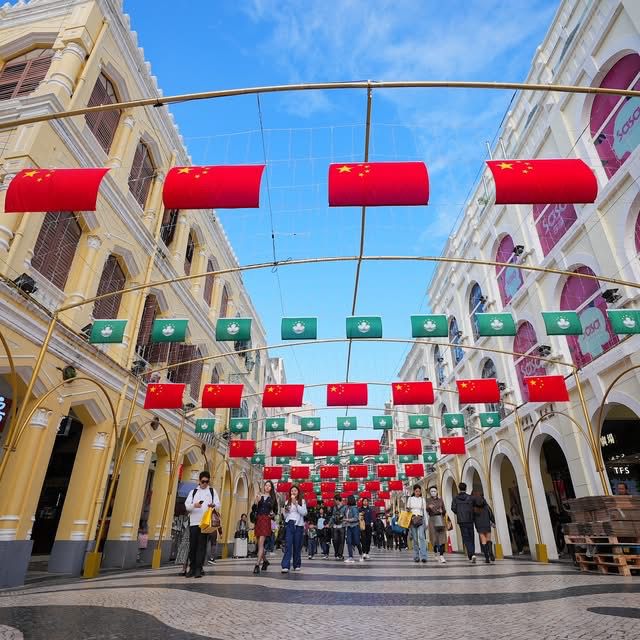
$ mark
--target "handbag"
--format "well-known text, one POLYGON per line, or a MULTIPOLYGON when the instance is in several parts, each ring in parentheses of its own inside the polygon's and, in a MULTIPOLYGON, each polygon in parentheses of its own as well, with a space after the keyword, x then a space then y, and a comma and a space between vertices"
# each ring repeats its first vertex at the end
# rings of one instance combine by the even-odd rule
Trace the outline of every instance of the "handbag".
POLYGON ((209 507, 203 515, 200 524, 201 533, 206 534, 211 534, 216 532, 221 533, 221 520, 219 515, 215 509, 209 507))
POLYGON ((432 522, 433 526, 436 530, 444 530, 445 528, 445 524, 444 519, 442 515, 438 514, 439 515, 435 515, 431 516, 430 521, 432 522))
POLYGON ((397 525, 403 529, 407 529, 411 526, 412 522, 412 513, 409 511, 404 511, 400 513, 400 514, 397 520, 397 525))
POLYGON ((453 528, 453 524, 451 520, 448 515, 445 515, 445 517, 446 527, 447 531, 451 531, 453 528))
POLYGON ((423 517, 421 516, 416 515, 412 515, 411 520, 411 526, 416 528, 422 526, 424 522, 423 517))

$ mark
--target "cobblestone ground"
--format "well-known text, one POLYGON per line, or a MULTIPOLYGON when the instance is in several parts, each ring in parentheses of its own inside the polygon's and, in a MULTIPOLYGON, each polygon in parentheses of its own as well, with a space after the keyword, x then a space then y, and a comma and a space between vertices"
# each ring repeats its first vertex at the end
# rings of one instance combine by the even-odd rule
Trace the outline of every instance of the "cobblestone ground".
POLYGON ((253 577, 251 560, 219 560, 202 579, 179 578, 175 566, 158 570, 139 570, 91 580, 60 580, 0 593, 0 640, 153 639, 189 640, 202 638, 256 640, 311 638, 325 640, 392 637, 430 639, 447 637, 477 640, 567 640, 586 639, 632 640, 640 637, 640 579, 579 573, 570 566, 510 560, 472 565, 460 555, 449 556, 447 565, 436 564, 431 556, 427 565, 415 565, 407 552, 375 551, 368 562, 350 565, 331 560, 303 560, 303 571, 296 574, 280 575, 279 554, 273 557, 268 572, 253 577))

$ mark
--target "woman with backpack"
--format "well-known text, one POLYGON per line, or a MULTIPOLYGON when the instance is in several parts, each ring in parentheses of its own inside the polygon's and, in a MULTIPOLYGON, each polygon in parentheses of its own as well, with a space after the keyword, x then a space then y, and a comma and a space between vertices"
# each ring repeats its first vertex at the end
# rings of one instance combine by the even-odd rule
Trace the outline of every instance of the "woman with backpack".
POLYGON ((257 554, 256 563, 253 572, 257 576, 261 570, 265 572, 270 564, 266 557, 265 544, 265 539, 272 534, 272 516, 277 513, 278 509, 276 494, 273 484, 270 480, 265 480, 263 487, 263 491, 257 495, 251 510, 250 520, 255 523, 254 533, 257 543, 257 554))
POLYGON ((304 518, 307 514, 307 509, 306 504, 297 485, 293 485, 290 489, 284 508, 285 534, 285 549, 283 558, 281 564, 281 573, 289 573, 291 562, 293 562, 293 571, 301 571, 301 560, 302 546, 304 531, 304 518))
POLYGON ((409 531, 413 544, 414 563, 427 563, 426 532, 426 527, 427 513, 426 504, 422 492, 422 488, 420 484, 415 484, 413 488, 413 495, 407 499, 406 509, 412 513, 409 531))
POLYGON ((443 500, 438 496, 438 492, 435 486, 429 487, 429 496, 426 501, 426 506, 428 517, 428 523, 429 539, 435 553, 438 554, 439 562, 442 564, 446 563, 444 556, 447 537, 446 508, 443 500))
POLYGON ((351 495, 347 499, 347 504, 344 522, 346 526, 346 540, 348 551, 348 558, 344 561, 347 563, 354 563, 353 552, 354 547, 358 549, 360 562, 364 562, 362 547, 360 541, 360 531, 359 524, 360 518, 355 496, 351 495))
POLYGON ((473 501, 473 519, 475 527, 480 539, 480 547, 485 557, 485 563, 490 564, 492 560, 495 561, 495 558, 492 547, 491 532, 492 526, 495 526, 495 517, 490 507, 480 492, 474 492, 473 501))

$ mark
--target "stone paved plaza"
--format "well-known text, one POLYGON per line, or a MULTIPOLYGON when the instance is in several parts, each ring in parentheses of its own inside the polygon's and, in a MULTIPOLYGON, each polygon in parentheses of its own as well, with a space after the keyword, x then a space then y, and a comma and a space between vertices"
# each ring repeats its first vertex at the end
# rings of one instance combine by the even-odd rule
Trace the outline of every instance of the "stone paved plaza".
POLYGON ((401 637, 437 638, 450 637, 484 640, 506 638, 545 640, 584 639, 630 640, 640 637, 640 579, 581 573, 564 564, 541 565, 533 562, 505 559, 493 565, 471 565, 460 555, 449 556, 449 564, 414 565, 406 552, 376 551, 368 563, 349 565, 331 560, 303 560, 303 572, 281 576, 278 564, 281 555, 274 556, 268 572, 253 577, 251 560, 219 560, 203 579, 180 578, 174 566, 155 571, 145 569, 87 580, 58 580, 0 593, 0 640, 139 639, 165 638, 184 640, 203 638, 256 640, 310 638, 317 640, 334 640, 338 637, 362 638, 401 637))

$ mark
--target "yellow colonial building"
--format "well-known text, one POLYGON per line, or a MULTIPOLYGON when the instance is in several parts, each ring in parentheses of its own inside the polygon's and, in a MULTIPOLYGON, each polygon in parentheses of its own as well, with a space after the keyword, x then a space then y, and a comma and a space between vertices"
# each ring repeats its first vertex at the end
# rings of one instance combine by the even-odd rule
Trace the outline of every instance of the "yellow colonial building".
MULTIPOLYGON (((224 543, 231 543, 236 519, 247 507, 257 481, 247 461, 228 461, 225 436, 228 415, 197 409, 190 412, 179 444, 180 412, 143 410, 147 382, 186 382, 188 403, 197 408, 203 384, 220 381, 244 381, 247 398, 238 414, 254 417, 253 436, 263 415, 258 393, 267 379, 275 382, 266 352, 237 353, 238 344, 214 342, 214 323, 219 317, 252 316, 252 346, 265 346, 264 332, 238 273, 204 277, 128 292, 80 305, 94 296, 148 283, 238 266, 232 248, 212 211, 164 210, 161 194, 164 177, 171 166, 191 163, 169 110, 151 107, 133 110, 117 110, 0 130, 0 329, 10 353, 0 353, 0 439, 3 467, 0 482, 0 587, 21 584, 33 556, 47 561, 48 571, 80 575, 87 551, 92 551, 100 518, 106 515, 102 565, 110 568, 135 566, 139 525, 149 527, 149 546, 141 560, 149 561, 161 528, 165 499, 169 497, 163 532, 163 561, 169 558, 176 489, 194 480, 202 469, 209 467, 223 502, 224 543), (23 168, 103 167, 111 169, 102 183, 96 210, 5 215, 3 201, 12 178, 23 168), (123 344, 94 345, 87 341, 92 322, 107 318, 128 319, 123 344), (189 319, 186 343, 158 344, 150 342, 153 319, 189 319), (25 398, 46 332, 58 308, 79 305, 59 315, 31 393, 25 398), (217 434, 195 435, 194 419, 215 417, 217 434), (119 477, 113 477, 116 428, 125 447, 119 477), (9 420, 13 408, 20 418, 9 442, 9 420), (173 487, 170 483, 170 454, 178 459, 173 487), (110 483, 115 487, 113 505, 104 505, 110 483), (183 365, 179 363, 210 356, 209 360, 183 365), (154 414, 164 428, 151 428, 154 414)), ((34 0, 0 8, 0 123, 42 114, 157 95, 161 93, 118 1, 34 0)))

